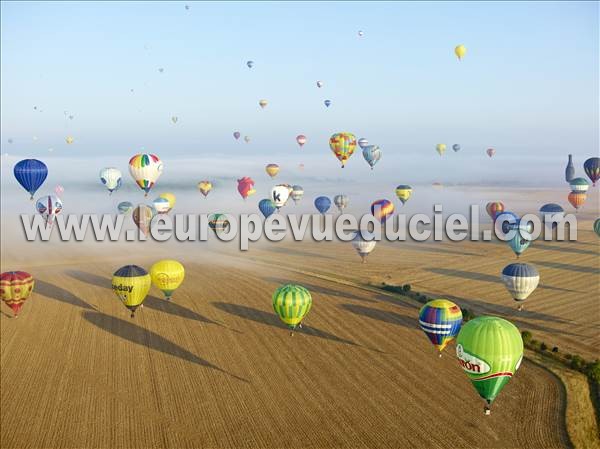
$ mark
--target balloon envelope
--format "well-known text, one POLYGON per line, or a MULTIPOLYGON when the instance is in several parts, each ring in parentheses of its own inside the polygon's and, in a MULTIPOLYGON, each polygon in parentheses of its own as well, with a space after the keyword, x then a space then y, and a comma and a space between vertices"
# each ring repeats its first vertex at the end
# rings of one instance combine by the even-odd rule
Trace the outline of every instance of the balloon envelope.
POLYGON ((0 299, 12 310, 15 317, 19 314, 20 310, 25 302, 30 296, 34 287, 34 279, 29 273, 21 271, 12 271, 8 272, 4 272, 0 274, 0 299))
POLYGON ((437 144, 436 147, 436 151, 440 154, 438 155, 442 156, 446 150, 446 144, 437 144))
POLYGON ((435 299, 427 303, 420 309, 419 316, 419 325, 436 349, 441 353, 448 343, 455 338, 460 330, 463 319, 461 309, 454 303, 445 299, 435 299))
POLYGON ((521 302, 526 300, 529 296, 538 286, 540 277, 538 271, 533 265, 522 263, 514 263, 506 266, 502 271, 501 278, 505 286, 515 301, 521 302))
POLYGON ((36 209, 38 213, 42 215, 45 220, 46 224, 52 224, 54 221, 56 216, 62 212, 63 205, 61 200, 57 197, 53 195, 48 195, 40 198, 36 201, 36 209))
POLYGON ((181 284, 183 282, 185 275, 185 270, 182 264, 176 260, 167 259, 161 260, 153 264, 150 270, 151 281, 153 285, 163 292, 167 300, 170 300, 173 293, 181 284))
POLYGON ((301 134, 296 137, 296 140, 300 147, 302 147, 306 142, 306 136, 305 136, 301 134))
POLYGON ((365 230, 356 232, 352 240, 352 245, 361 258, 363 263, 365 263, 368 256, 374 249, 377 243, 373 234, 365 230))
POLYGON ((328 197, 322 196, 315 198, 314 204, 317 210, 322 214, 324 214, 330 209, 331 205, 331 201, 328 197))
POLYGON ((349 199, 347 195, 342 194, 340 195, 335 195, 333 201, 334 203, 340 212, 341 212, 347 207, 349 203, 349 199))
POLYGON ((48 174, 48 170, 46 165, 43 162, 36 159, 26 159, 18 162, 14 167, 13 172, 15 177, 21 186, 31 195, 31 199, 44 182, 48 174))
POLYGON ((375 165, 381 158, 382 154, 380 148, 376 145, 368 145, 363 149, 362 153, 365 160, 370 166, 372 170, 375 165))
POLYGON ((197 185, 198 190, 202 193, 204 197, 206 197, 213 187, 212 183, 209 181, 205 180, 200 182, 197 185))
POLYGON ((155 184, 162 173, 163 169, 163 164, 159 157, 153 154, 147 154, 141 153, 133 156, 129 162, 129 170, 132 177, 138 186, 145 192, 146 196, 155 184))
POLYGON ((292 189, 291 197, 295 204, 297 204, 302 198, 304 194, 304 191, 301 185, 294 185, 293 184, 292 189))
POLYGON ((265 218, 267 218, 274 213, 277 209, 277 207, 274 202, 270 199, 263 199, 259 202, 258 206, 261 213, 262 213, 265 218))
POLYGON ((124 202, 120 202, 117 207, 120 214, 126 214, 132 211, 134 206, 131 202, 126 201, 124 202))
POLYGON ((113 274, 112 283, 112 288, 117 297, 122 301, 123 305, 131 311, 131 317, 133 318, 136 310, 146 297, 151 285, 151 278, 147 271, 141 267, 134 265, 127 265, 120 268, 113 274))
POLYGON ((324 103, 326 107, 329 107, 331 104, 332 103, 331 100, 325 100, 324 103))
POLYGON ((122 184, 122 175, 121 171, 115 168, 111 167, 107 167, 100 170, 99 176, 101 181, 107 188, 110 194, 114 191, 119 189, 122 184))
POLYGON ((593 157, 588 159, 584 163, 584 168, 585 172, 592 182, 594 186, 600 177, 600 157, 593 157))
POLYGON ((238 191, 244 200, 245 199, 256 192, 254 188, 255 183, 250 177, 244 177, 238 180, 238 191))
POLYGON ((396 195, 400 201, 404 204, 408 201, 412 194, 412 187, 408 185, 398 185, 395 191, 396 195))
POLYGON ((279 209, 284 206, 287 202, 293 190, 292 186, 288 184, 280 184, 273 187, 271 191, 271 200, 274 204, 277 209, 279 209))
POLYGON ((293 284, 288 284, 277 288, 273 294, 272 300, 273 308, 275 312, 283 322, 293 330, 299 325, 310 310, 312 305, 312 298, 310 292, 302 286, 293 284))
POLYGON ((336 133, 331 136, 329 142, 330 148, 336 157, 341 163, 343 168, 348 159, 351 157, 355 150, 357 143, 356 138, 353 133, 343 132, 339 132, 341 133, 336 133))
POLYGON ((268 175, 272 178, 276 176, 279 172, 280 171, 280 167, 276 164, 268 164, 265 169, 268 175))
POLYGON ((453 151, 456 152, 460 151, 461 147, 459 144, 454 144, 452 147, 453 151))
POLYGON ((454 51, 456 56, 460 60, 464 57, 467 51, 466 47, 464 45, 460 44, 461 45, 456 46, 454 51))
POLYGON ((239 139, 241 135, 240 132, 237 131, 233 133, 234 138, 237 140, 239 139))
POLYGON ((369 143, 367 139, 365 138, 361 138, 357 140, 359 141, 357 142, 360 148, 363 149, 369 145, 369 143))
POLYGON ((380 199, 372 203, 371 208, 371 214, 379 221, 383 224, 389 217, 393 215, 394 211, 394 206, 392 202, 386 199, 380 199))

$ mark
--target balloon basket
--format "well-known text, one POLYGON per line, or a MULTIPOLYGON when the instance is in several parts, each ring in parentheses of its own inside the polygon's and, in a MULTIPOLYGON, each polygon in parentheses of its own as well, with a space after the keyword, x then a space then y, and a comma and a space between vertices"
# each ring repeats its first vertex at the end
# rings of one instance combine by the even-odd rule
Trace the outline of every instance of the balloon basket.
POLYGON ((488 406, 484 406, 484 415, 487 416, 491 415, 491 410, 488 406))

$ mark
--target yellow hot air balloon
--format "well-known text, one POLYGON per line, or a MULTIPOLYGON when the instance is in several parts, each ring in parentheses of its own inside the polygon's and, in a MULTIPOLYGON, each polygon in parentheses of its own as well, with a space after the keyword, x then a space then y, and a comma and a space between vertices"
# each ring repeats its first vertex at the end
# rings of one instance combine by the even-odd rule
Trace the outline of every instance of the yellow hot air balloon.
POLYGON ((169 210, 173 209, 175 205, 176 201, 176 198, 174 194, 172 193, 167 192, 165 193, 161 193, 159 196, 159 198, 163 198, 167 200, 169 203, 169 210))
POLYGON ((175 260, 160 260, 153 265, 150 270, 150 274, 153 285, 159 289, 164 293, 166 299, 170 301, 173 291, 179 287, 183 281, 185 276, 185 270, 182 264, 175 260))
POLYGON ((357 140, 353 133, 341 132, 340 133, 336 133, 331 136, 329 142, 330 148, 336 157, 341 163, 343 169, 346 162, 353 154, 357 144, 357 140))
POLYGON ((454 51, 459 61, 463 58, 467 51, 466 47, 465 46, 461 44, 461 45, 456 46, 454 51))
POLYGON ((65 139, 66 143, 68 144, 72 144, 74 142, 74 138, 71 136, 67 136, 65 139))
POLYGON ((197 187, 203 195, 205 197, 206 197, 213 187, 212 183, 210 181, 204 180, 206 181, 202 181, 197 184, 197 187))
POLYGON ((150 288, 151 282, 150 276, 144 268, 134 265, 127 265, 119 269, 113 274, 112 283, 112 288, 115 293, 123 303, 131 312, 131 317, 134 317, 136 309, 143 303, 150 288))
POLYGON ((268 104, 268 101, 264 99, 261 99, 259 102, 260 107, 264 109, 268 104))
POLYGON ((446 150, 446 144, 437 144, 436 147, 436 151, 440 154, 438 155, 442 156, 446 150))
POLYGON ((407 202, 410 197, 412 193, 412 187, 408 185, 399 185, 398 187, 397 185, 395 192, 399 200, 404 204, 407 202))
POLYGON ((273 178, 279 173, 280 169, 280 167, 276 164, 268 164, 265 169, 268 175, 273 178))

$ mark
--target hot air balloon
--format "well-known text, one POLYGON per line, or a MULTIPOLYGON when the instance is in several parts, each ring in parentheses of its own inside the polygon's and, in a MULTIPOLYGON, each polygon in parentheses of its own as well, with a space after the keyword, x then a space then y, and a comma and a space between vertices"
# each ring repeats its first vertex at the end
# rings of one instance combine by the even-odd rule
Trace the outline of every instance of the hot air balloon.
POLYGON ((299 285, 287 284, 276 289, 273 295, 273 307, 275 312, 285 324, 291 328, 291 336, 298 325, 301 325, 302 321, 312 307, 312 298, 310 292, 305 288, 299 285))
POLYGON ((30 199, 33 200, 33 196, 46 179, 48 172, 47 166, 43 162, 36 159, 25 159, 17 163, 14 167, 13 172, 15 177, 19 183, 30 195, 30 199))
POLYGON ((368 255, 373 251, 377 243, 373 234, 365 230, 361 231, 357 231, 354 236, 352 240, 352 245, 359 255, 361 257, 362 263, 366 263, 368 255))
POLYGON ((259 106, 263 109, 268 105, 268 101, 264 99, 260 99, 262 100, 259 100, 259 106))
POLYGON ((268 164, 265 169, 268 175, 272 178, 273 178, 279 173, 280 169, 280 167, 276 164, 268 164))
POLYGON ((594 232, 596 233, 599 238, 600 236, 600 218, 599 218, 594 221, 593 228, 594 232))
POLYGON ((466 47, 465 46, 461 44, 461 45, 456 46, 454 51, 459 61, 463 58, 467 51, 466 47))
POLYGON ((438 155, 442 156, 446 150, 446 144, 437 144, 436 147, 436 151, 440 154, 438 155))
POLYGON ((340 160, 342 164, 342 169, 347 161, 351 157, 354 152, 357 143, 356 138, 353 134, 345 132, 339 132, 341 133, 336 133, 331 136, 329 142, 330 148, 338 160, 340 160))
POLYGON ((176 116, 172 116, 171 119, 171 120, 175 125, 178 121, 178 117, 176 116))
POLYGON ((155 287, 162 291, 166 300, 170 300, 174 291, 180 286, 184 279, 185 275, 185 270, 182 264, 176 260, 164 259, 153 264, 150 270, 150 275, 152 283, 155 287))
POLYGON ((496 152, 497 151, 493 148, 488 148, 486 151, 486 153, 490 158, 494 156, 496 152))
POLYGON ((244 177, 237 180, 238 184, 238 191, 244 200, 248 197, 256 192, 254 188, 255 182, 249 177, 244 177))
POLYGON ((573 192, 569 193, 568 198, 569 203, 576 209, 576 213, 584 204, 587 198, 587 194, 584 192, 579 191, 581 192, 573 192))
POLYGON ((209 227, 214 231, 217 236, 222 233, 227 232, 230 226, 230 223, 225 214, 219 213, 214 213, 209 218, 209 227))
POLYGON ((317 87, 320 88, 325 84, 321 81, 319 79, 316 83, 317 87))
POLYGON ((557 223, 564 220, 564 209, 560 205, 553 203, 549 203, 542 206, 539 211, 541 216, 542 222, 552 222, 552 228, 556 227, 557 223))
POLYGON ((530 245, 532 240, 530 229, 521 223, 521 219, 515 224, 509 225, 509 230, 514 230, 516 231, 514 235, 508 242, 509 245, 518 258, 530 245))
POLYGON ((293 190, 292 186, 288 184, 280 184, 273 187, 271 191, 271 199, 277 209, 278 210, 286 204, 293 190))
POLYGON ((593 157, 588 159, 584 163, 584 169, 587 176, 589 177, 593 184, 594 187, 599 178, 600 180, 600 157, 593 157))
POLYGON ((315 198, 314 204, 316 208, 321 214, 325 214, 330 208, 331 204, 331 200, 328 197, 322 196, 315 198))
POLYGON ((108 167, 101 169, 99 175, 101 181, 109 191, 109 196, 114 191, 119 189, 122 184, 122 175, 121 171, 116 168, 108 167))
POLYGON ((157 213, 160 214, 167 214, 171 209, 169 202, 166 198, 157 197, 153 202, 153 206, 157 213))
POLYGON ((586 193, 589 189, 589 185, 588 181, 581 177, 579 177, 571 180, 569 184, 572 192, 581 192, 586 193))
POLYGON ((274 202, 270 199, 261 199, 258 205, 260 211, 263 215, 266 219, 267 218, 271 215, 276 211, 277 211, 277 207, 274 202))
POLYGON ((439 352, 439 358, 444 349, 450 341, 454 339, 459 332, 462 324, 462 313, 460 308, 454 303, 446 299, 436 299, 426 303, 420 310, 419 315, 419 325, 431 342, 439 352))
POLYGON ((454 152, 456 152, 460 151, 461 147, 459 144, 453 144, 452 148, 454 152))
POLYGON ((328 107, 330 106, 332 102, 330 101, 332 100, 325 100, 324 103, 325 106, 328 107))
POLYGON ((305 136, 301 134, 296 137, 296 140, 299 146, 301 147, 305 144, 307 139, 306 136, 305 136))
POLYGON ((249 66, 247 67, 251 69, 253 67, 254 63, 254 61, 250 60, 246 62, 246 65, 249 66))
POLYGON ((60 185, 56 185, 54 190, 57 196, 61 196, 64 192, 64 187, 60 185))
POLYGON ((293 184, 292 189, 291 197, 295 204, 297 204, 302 198, 304 194, 304 192, 303 188, 299 185, 294 185, 293 184))
POLYGON ((235 131, 233 134, 234 137, 237 141, 240 138, 241 134, 239 131, 235 131))
POLYGON ((32 276, 28 273, 21 271, 12 271, 8 272, 4 272, 0 274, 0 298, 13 312, 15 318, 17 317, 23 305, 31 294, 34 286, 34 281, 32 276))
POLYGON ((249 143, 251 140, 250 136, 244 136, 244 139, 245 143, 249 143))
POLYGON ((169 203, 169 210, 171 210, 174 208, 176 201, 176 196, 172 193, 168 192, 164 192, 164 193, 159 194, 159 198, 161 198, 166 199, 169 203))
POLYGON ((71 136, 67 136, 65 139, 66 143, 70 145, 71 144, 74 142, 74 138, 71 136))
POLYGON ((133 211, 132 216, 134 222, 139 229, 146 235, 149 233, 152 220, 156 214, 156 210, 153 208, 143 204, 139 204, 133 211))
POLYGON ((518 216, 512 212, 508 211, 503 211, 501 212, 496 212, 494 220, 495 223, 500 223, 502 232, 506 234, 510 231, 511 227, 520 221, 518 216))
POLYGON ((144 190, 146 197, 162 173, 163 169, 163 163, 155 154, 144 154, 140 153, 132 157, 129 162, 129 170, 132 177, 141 189, 144 190))
POLYGON ((504 211, 505 207, 503 203, 498 201, 494 201, 496 202, 488 202, 486 205, 486 210, 491 219, 494 221, 496 216, 504 211))
POLYGON ((61 200, 57 197, 53 195, 48 195, 39 198, 36 202, 36 209, 38 213, 42 215, 47 225, 52 225, 57 215, 59 215, 62 211, 63 205, 61 200))
POLYGON ((357 34, 358 34, 359 37, 363 37, 364 36, 364 32, 361 30, 359 30, 357 34))
POLYGON ((389 217, 393 215, 394 211, 394 207, 393 203, 386 199, 380 199, 372 203, 371 208, 371 214, 383 225, 389 217))
MULTIPOLYGON (((532 265, 521 263, 513 263, 506 266, 502 272, 501 278, 505 286, 515 301, 520 302, 525 301, 533 291, 537 288, 539 281, 539 274, 536 268, 532 265)), ((522 310, 522 304, 519 304, 518 310, 522 310)))
POLYGON ((486 402, 484 413, 489 416, 491 404, 518 369, 521 363, 523 355, 523 341, 518 328, 508 321, 497 317, 483 316, 474 319, 463 325, 457 338, 456 353, 460 365, 465 372, 479 394, 486 402))
POLYGON ((368 140, 365 138, 359 138, 357 142, 360 148, 362 149, 366 148, 369 144, 368 140))
POLYGON ((380 159, 382 154, 380 148, 376 145, 368 145, 363 149, 362 153, 365 160, 370 166, 372 171, 375 165, 380 159))
POLYGON ((120 214, 126 214, 132 211, 134 206, 133 205, 131 202, 125 201, 124 202, 120 202, 117 207, 120 214))
POLYGON ((405 204, 411 196, 412 192, 412 187, 408 185, 398 185, 396 188, 395 192, 398 198, 402 203, 403 204, 405 204))
POLYGON ((202 193, 204 197, 206 197, 213 187, 212 183, 209 181, 205 180, 200 182, 197 185, 198 190, 202 193))
POLYGON ((116 295, 131 312, 131 318, 134 318, 136 309, 142 304, 146 297, 151 285, 151 278, 147 271, 141 267, 134 265, 127 265, 120 268, 113 274, 112 283, 112 288, 116 295))
POLYGON ((340 213, 347 207, 349 203, 349 199, 347 195, 341 194, 334 196, 334 197, 333 201, 337 208, 340 213))

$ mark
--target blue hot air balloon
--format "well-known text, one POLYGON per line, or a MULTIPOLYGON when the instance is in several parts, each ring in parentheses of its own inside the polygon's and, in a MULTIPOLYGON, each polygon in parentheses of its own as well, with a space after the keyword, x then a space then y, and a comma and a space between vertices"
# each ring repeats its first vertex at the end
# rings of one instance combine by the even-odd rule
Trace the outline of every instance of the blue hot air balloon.
POLYGON ((328 197, 322 196, 316 198, 314 202, 315 206, 320 213, 324 214, 330 209, 331 205, 331 201, 328 197))
POLYGON ((530 245, 532 240, 531 231, 532 231, 530 222, 529 225, 526 225, 519 219, 517 223, 509 225, 509 230, 513 230, 516 231, 515 234, 508 242, 509 245, 518 258, 530 245))
POLYGON ((369 145, 364 148, 362 153, 365 160, 370 166, 372 170, 375 165, 380 159, 382 153, 380 149, 377 145, 369 145))
POLYGON ((32 201, 35 193, 44 182, 47 176, 48 172, 47 166, 43 162, 36 159, 26 159, 17 163, 14 168, 14 175, 18 182, 26 191, 30 193, 32 201))
POLYGON ((134 206, 131 202, 126 201, 119 203, 117 207, 120 214, 126 214, 132 211, 134 207, 134 206))
POLYGON ((326 107, 329 107, 331 104, 331 100, 325 100, 324 103, 326 107))
POLYGON ((460 151, 461 148, 460 144, 454 144, 452 147, 453 151, 456 152, 460 151))
POLYGON ((266 218, 267 218, 274 213, 277 209, 277 208, 274 202, 270 199, 261 199, 258 205, 259 209, 264 216, 266 218))
POLYGON ((500 223, 501 227, 503 233, 508 233, 510 229, 510 226, 517 223, 519 219, 517 215, 512 212, 508 211, 504 211, 495 216, 494 223, 500 223))

